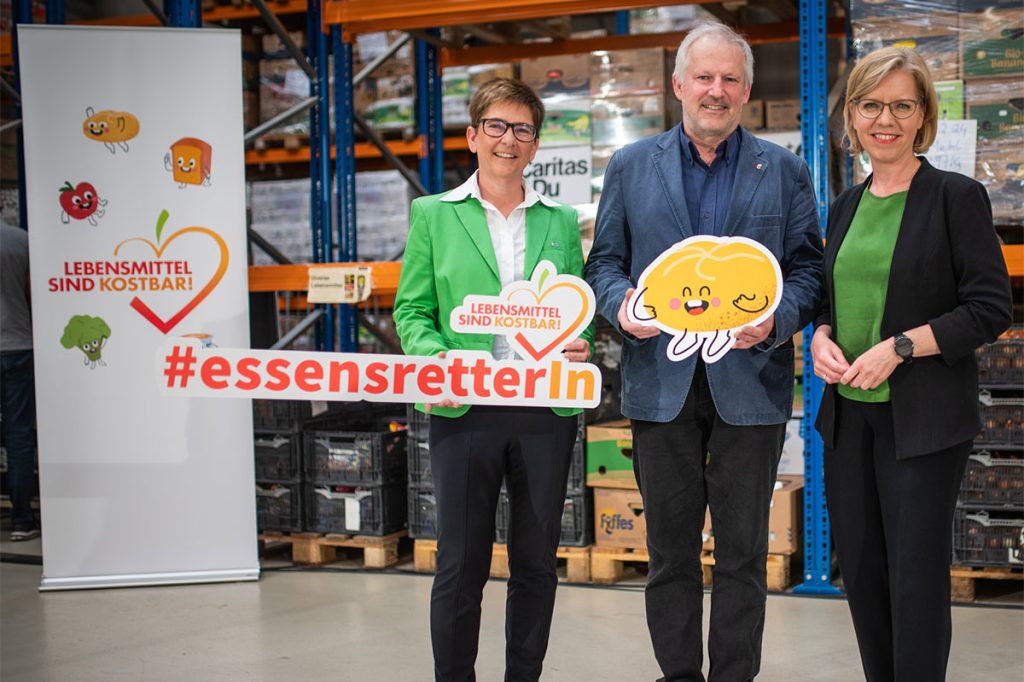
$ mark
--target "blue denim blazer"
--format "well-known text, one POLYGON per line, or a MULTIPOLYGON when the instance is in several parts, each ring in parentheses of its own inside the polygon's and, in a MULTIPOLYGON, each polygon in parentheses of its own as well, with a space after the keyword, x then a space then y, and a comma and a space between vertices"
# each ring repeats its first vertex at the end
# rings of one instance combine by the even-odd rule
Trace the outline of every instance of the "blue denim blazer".
MULTIPOLYGON (((823 249, 817 207, 808 169, 803 160, 779 146, 756 138, 743 129, 732 198, 722 235, 748 237, 765 245, 778 258, 784 277, 783 295, 775 314, 774 331, 765 342, 749 350, 732 350, 718 362, 708 365, 708 379, 718 413, 728 423, 738 425, 779 424, 791 418, 794 380, 794 348, 790 338, 813 319, 820 303, 823 249)), ((617 313, 627 289, 634 287, 645 267, 672 244, 694 235, 682 188, 682 164, 678 130, 674 129, 618 150, 607 167, 597 218, 595 240, 584 273, 596 296, 598 309, 618 330, 617 313)), ((697 360, 696 355, 675 363, 666 357, 666 348, 672 337, 664 333, 643 341, 626 334, 622 352, 622 413, 632 419, 666 423, 678 415, 688 392, 697 360)))

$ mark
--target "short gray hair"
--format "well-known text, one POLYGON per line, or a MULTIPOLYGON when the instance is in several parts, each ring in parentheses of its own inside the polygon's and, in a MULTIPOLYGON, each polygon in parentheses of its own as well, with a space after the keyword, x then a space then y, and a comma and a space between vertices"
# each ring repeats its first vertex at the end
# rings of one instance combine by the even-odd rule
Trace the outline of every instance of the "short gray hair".
POLYGON ((724 24, 712 21, 708 21, 700 23, 690 30, 682 41, 677 52, 674 73, 678 81, 682 81, 688 61, 690 49, 698 41, 704 38, 708 38, 739 46, 743 52, 745 85, 750 86, 753 82, 754 58, 749 44, 742 36, 724 24))

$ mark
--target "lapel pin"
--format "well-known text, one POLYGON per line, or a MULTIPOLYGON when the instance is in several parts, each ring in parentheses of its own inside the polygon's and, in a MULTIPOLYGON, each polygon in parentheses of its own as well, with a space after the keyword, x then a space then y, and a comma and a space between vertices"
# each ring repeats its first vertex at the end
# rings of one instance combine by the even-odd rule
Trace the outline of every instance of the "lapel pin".
POLYGON ((550 244, 550 248, 556 248, 554 249, 560 248, 560 243, 556 241, 552 241, 550 244))
POLYGON ((764 166, 764 164, 760 162, 754 164, 754 168, 757 170, 762 170, 764 166))

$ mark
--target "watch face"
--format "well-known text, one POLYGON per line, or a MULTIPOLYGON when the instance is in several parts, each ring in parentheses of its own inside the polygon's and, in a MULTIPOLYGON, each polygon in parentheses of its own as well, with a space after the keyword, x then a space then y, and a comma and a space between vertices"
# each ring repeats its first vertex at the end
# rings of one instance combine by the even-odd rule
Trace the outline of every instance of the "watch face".
POLYGON ((913 343, 907 336, 901 336, 896 339, 894 344, 896 353, 902 357, 911 357, 913 350, 913 343))

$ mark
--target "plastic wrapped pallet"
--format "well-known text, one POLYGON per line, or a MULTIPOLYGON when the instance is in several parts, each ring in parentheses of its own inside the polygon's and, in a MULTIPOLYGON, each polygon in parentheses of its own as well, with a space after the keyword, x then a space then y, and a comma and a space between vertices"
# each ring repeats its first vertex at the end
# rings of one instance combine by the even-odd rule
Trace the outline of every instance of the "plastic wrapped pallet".
POLYGON ((408 232, 409 208, 411 198, 409 185, 398 171, 369 171, 356 174, 357 255, 360 260, 390 260, 403 249, 408 232))
MULTIPOLYGON (((302 263, 311 261, 312 237, 310 223, 310 187, 308 178, 296 180, 252 182, 249 187, 249 199, 251 218, 251 228, 265 238, 293 262, 302 263)), ((259 248, 253 247, 253 262, 257 265, 271 265, 275 262, 259 248)))

